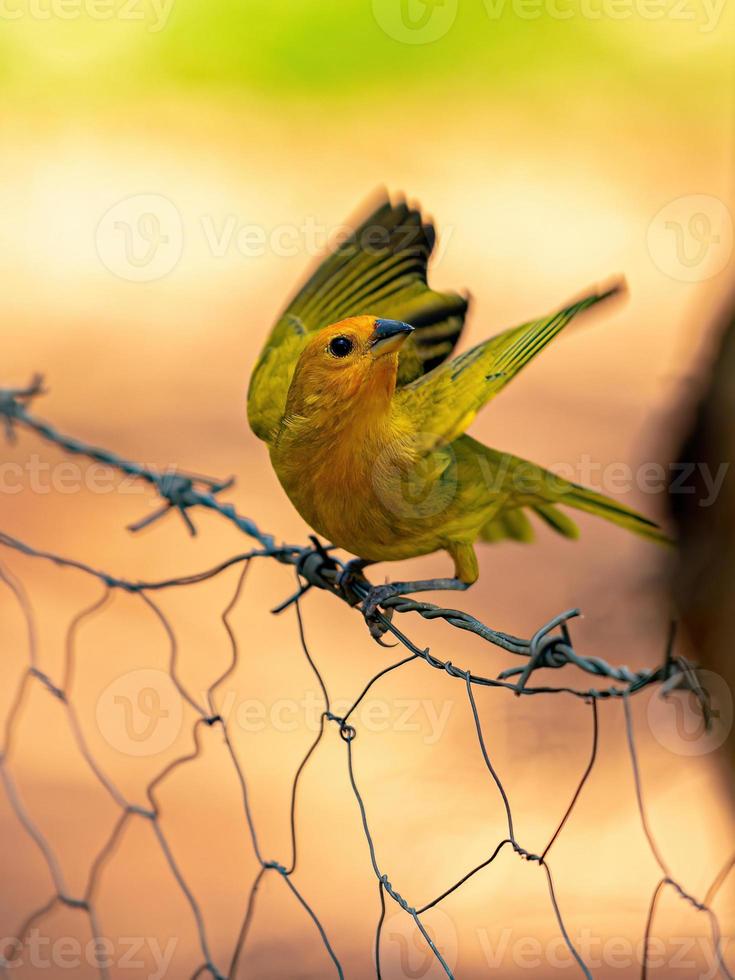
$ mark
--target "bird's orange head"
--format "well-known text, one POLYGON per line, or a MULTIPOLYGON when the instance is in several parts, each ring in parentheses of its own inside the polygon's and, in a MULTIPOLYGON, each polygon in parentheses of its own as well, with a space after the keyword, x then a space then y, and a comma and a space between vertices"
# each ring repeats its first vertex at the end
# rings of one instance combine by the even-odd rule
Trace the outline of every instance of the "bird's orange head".
POLYGON ((319 330, 310 338, 299 359, 289 389, 286 413, 308 418, 321 412, 344 413, 352 406, 364 412, 388 405, 395 389, 400 348, 414 329, 407 323, 364 315, 349 318, 319 330))

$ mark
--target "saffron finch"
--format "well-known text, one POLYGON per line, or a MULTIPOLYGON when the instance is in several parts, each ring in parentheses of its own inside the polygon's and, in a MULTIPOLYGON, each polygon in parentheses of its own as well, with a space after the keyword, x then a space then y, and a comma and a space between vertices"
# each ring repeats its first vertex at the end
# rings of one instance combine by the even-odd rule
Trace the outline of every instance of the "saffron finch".
POLYGON ((578 527, 560 506, 590 513, 652 540, 667 541, 655 523, 616 501, 515 456, 487 447, 464 433, 478 412, 577 315, 618 290, 596 291, 548 316, 505 331, 450 360, 464 324, 469 299, 456 293, 435 292, 427 285, 427 265, 436 240, 433 227, 414 207, 384 200, 349 237, 323 261, 277 320, 253 372, 248 393, 248 418, 254 433, 267 443, 275 472, 296 509, 317 533, 358 558, 348 565, 350 575, 361 577, 363 567, 376 562, 399 560, 444 550, 454 559, 454 577, 373 587, 361 607, 374 628, 377 606, 391 596, 420 591, 468 587, 479 577, 475 543, 504 540, 531 541, 533 534, 529 512, 563 536, 576 538, 578 527))

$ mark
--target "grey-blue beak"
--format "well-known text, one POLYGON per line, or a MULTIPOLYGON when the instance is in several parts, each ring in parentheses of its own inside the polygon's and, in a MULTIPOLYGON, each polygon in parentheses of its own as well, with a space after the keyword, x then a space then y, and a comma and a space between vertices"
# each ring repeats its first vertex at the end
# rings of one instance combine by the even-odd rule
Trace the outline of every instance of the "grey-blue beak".
POLYGON ((397 350, 414 330, 412 326, 406 322, 387 319, 376 319, 374 329, 369 341, 372 352, 377 357, 397 350))

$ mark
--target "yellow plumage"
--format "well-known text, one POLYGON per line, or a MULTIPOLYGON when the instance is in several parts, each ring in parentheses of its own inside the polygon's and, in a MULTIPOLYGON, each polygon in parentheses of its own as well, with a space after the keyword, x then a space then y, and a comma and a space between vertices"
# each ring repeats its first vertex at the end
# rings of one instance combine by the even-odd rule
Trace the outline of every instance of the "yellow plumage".
MULTIPOLYGON (((464 433, 478 411, 578 314, 612 293, 595 293, 549 316, 507 331, 450 360, 469 302, 458 294, 433 292, 427 285, 426 270, 435 234, 416 209, 385 202, 363 222, 353 236, 321 264, 276 324, 252 375, 247 410, 253 431, 267 442, 277 477, 301 515, 322 536, 367 562, 403 559, 444 549, 454 558, 456 586, 472 584, 478 575, 474 545, 478 540, 531 539, 530 511, 563 535, 576 537, 576 527, 558 504, 592 513, 652 539, 665 540, 655 524, 615 501, 559 477, 534 464, 486 447, 464 433)), ((411 585, 438 586, 436 580, 411 585)))

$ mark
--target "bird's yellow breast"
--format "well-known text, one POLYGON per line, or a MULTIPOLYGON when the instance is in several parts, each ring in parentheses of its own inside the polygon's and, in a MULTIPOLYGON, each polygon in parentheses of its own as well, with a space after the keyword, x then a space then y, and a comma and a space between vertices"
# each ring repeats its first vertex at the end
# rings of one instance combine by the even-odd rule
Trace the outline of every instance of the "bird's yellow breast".
POLYGON ((411 439, 409 427, 395 416, 364 422, 355 420, 347 427, 344 419, 334 419, 318 427, 298 419, 289 420, 271 449, 273 466, 285 491, 305 521, 330 542, 360 557, 377 561, 413 556, 436 547, 435 529, 430 522, 416 520, 416 509, 406 502, 404 495, 405 474, 411 472, 418 462, 418 453, 411 439))

